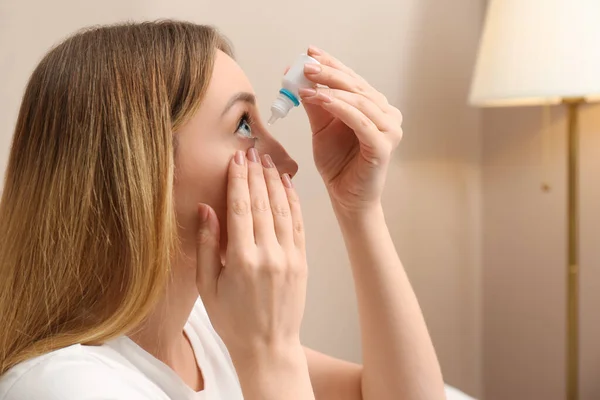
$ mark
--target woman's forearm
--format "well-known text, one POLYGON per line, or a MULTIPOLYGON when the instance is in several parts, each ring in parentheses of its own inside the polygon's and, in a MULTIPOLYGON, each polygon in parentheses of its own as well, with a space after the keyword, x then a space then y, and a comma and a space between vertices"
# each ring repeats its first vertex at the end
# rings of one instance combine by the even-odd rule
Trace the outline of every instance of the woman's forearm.
POLYGON ((347 248, 355 282, 359 311, 363 352, 363 366, 362 391, 364 400, 381 400, 444 399, 444 384, 438 361, 418 303, 390 236, 381 206, 367 212, 358 214, 336 210, 337 215, 347 248))

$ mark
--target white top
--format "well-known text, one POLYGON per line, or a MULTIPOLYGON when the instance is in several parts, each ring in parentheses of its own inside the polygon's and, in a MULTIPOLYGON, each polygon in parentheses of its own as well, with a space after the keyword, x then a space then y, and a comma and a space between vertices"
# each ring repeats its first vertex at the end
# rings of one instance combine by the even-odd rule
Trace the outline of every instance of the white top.
POLYGON ((204 378, 204 391, 196 392, 186 385, 174 371, 148 353, 126 336, 115 339, 101 346, 88 346, 77 344, 35 358, 16 365, 0 377, 0 400, 224 400, 243 400, 239 382, 227 349, 213 328, 202 303, 199 299, 195 305, 184 330, 190 341, 198 364, 204 378))

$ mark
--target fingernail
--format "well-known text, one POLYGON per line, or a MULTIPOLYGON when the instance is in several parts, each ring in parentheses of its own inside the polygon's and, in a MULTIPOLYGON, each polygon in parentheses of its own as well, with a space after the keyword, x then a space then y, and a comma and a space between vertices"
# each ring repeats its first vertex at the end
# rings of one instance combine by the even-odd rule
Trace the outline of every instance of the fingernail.
POLYGON ((303 88, 299 89, 299 95, 302 97, 311 97, 316 95, 317 93, 318 92, 314 89, 312 88, 303 88))
POLYGON ((200 221, 201 223, 205 223, 208 219, 209 213, 209 209, 208 207, 203 205, 203 206, 200 207, 199 213, 200 221))
POLYGON ((325 103, 331 103, 333 100, 333 98, 329 95, 323 91, 320 91, 318 94, 317 98, 321 100, 325 103))
POLYGON ((255 162, 260 162, 259 159, 258 151, 253 147, 248 150, 248 157, 250 161, 255 162))
POLYGON ((291 179, 289 174, 286 173, 282 175, 282 180, 285 187, 291 189, 294 187, 291 179))
POLYGON ((239 150, 235 152, 235 160, 236 164, 240 165, 244 165, 245 161, 245 156, 243 151, 239 150))
POLYGON ((321 72, 322 68, 319 64, 315 64, 309 63, 310 64, 305 64, 304 69, 305 73, 312 74, 316 74, 320 72, 321 72))
POLYGON ((317 47, 313 45, 310 45, 308 49, 309 56, 310 55, 320 55, 324 52, 322 50, 317 47))
POLYGON ((263 161, 263 166, 267 168, 274 168, 275 166, 270 155, 267 154, 262 157, 263 161))

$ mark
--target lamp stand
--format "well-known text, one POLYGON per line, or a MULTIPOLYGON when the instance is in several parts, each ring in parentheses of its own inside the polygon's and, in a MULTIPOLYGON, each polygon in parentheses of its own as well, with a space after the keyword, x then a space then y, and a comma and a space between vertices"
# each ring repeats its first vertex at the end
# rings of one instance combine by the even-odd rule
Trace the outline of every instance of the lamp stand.
POLYGON ((568 124, 568 175, 567 179, 568 195, 568 244, 567 251, 568 255, 567 274, 567 400, 578 400, 579 396, 579 295, 579 208, 578 200, 579 188, 578 166, 579 162, 578 113, 580 105, 584 102, 584 98, 567 98, 562 101, 567 108, 568 124))

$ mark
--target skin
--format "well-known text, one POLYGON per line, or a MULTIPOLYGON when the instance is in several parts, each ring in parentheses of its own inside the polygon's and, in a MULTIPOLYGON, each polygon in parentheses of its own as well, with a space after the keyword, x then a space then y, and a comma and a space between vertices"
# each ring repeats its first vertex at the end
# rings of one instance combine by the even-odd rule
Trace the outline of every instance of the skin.
POLYGON ((355 365, 302 347, 299 338, 306 288, 306 261, 300 204, 290 181, 299 168, 285 150, 267 131, 258 114, 251 85, 240 67, 224 53, 218 53, 209 87, 199 110, 176 135, 177 145, 175 189, 176 210, 183 252, 173 265, 173 276, 166 295, 132 339, 179 374, 186 384, 196 390, 202 390, 204 383, 183 328, 199 293, 214 326, 230 352, 246 399, 277 399, 281 398, 326 400, 437 399, 445 398, 441 373, 421 312, 387 229, 381 205, 381 195, 391 154, 402 138, 401 113, 363 79, 336 59, 319 49, 311 48, 308 53, 321 62, 321 66, 307 65, 305 71, 307 78, 327 88, 301 90, 300 94, 311 124, 315 163, 324 180, 346 244, 354 278, 359 307, 364 365, 355 365), (241 118, 244 113, 250 114, 252 122, 248 124, 241 118))

